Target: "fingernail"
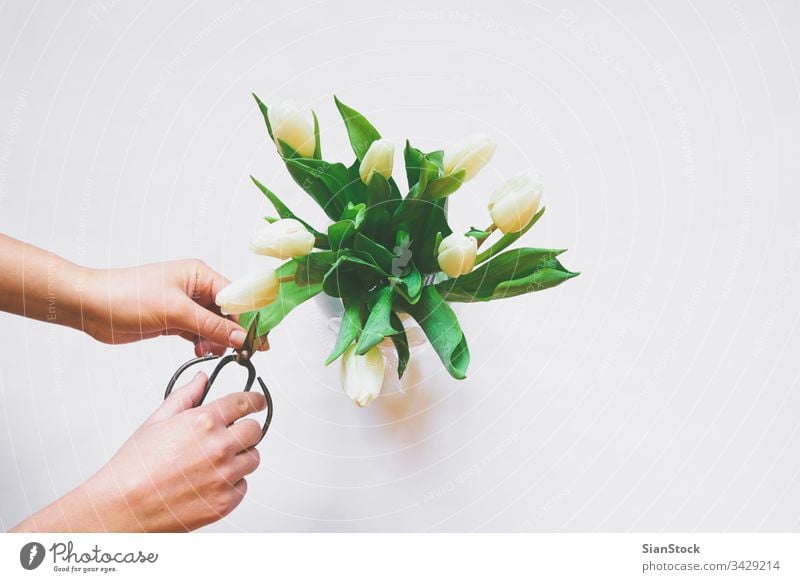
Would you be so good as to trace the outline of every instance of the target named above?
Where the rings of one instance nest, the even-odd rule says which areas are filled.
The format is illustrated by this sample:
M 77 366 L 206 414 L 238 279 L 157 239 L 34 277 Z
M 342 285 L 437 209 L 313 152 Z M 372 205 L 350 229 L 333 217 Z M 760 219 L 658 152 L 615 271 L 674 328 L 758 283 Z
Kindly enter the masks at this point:
M 242 330 L 237 330 L 232 331 L 229 336 L 229 341 L 232 346 L 237 348 L 242 346 L 246 338 L 246 333 Z

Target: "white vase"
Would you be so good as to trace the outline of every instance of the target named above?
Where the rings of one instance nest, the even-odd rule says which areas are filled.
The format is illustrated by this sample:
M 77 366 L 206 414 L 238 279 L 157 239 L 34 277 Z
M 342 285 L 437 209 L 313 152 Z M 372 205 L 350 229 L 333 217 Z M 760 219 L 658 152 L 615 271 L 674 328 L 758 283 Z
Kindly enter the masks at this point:
M 404 390 L 403 382 L 399 379 L 397 374 L 398 358 L 396 350 L 393 343 L 389 338 L 385 338 L 378 346 L 382 353 L 385 362 L 384 381 L 381 393 L 386 394 Z M 317 306 L 327 319 L 326 328 L 329 332 L 329 342 L 332 347 L 338 335 L 344 310 L 341 300 L 321 293 L 314 298 Z M 423 331 L 412 317 L 406 313 L 400 312 L 399 316 L 404 325 L 410 352 L 413 348 L 421 346 L 428 342 Z M 410 358 L 406 372 L 413 364 L 413 358 Z

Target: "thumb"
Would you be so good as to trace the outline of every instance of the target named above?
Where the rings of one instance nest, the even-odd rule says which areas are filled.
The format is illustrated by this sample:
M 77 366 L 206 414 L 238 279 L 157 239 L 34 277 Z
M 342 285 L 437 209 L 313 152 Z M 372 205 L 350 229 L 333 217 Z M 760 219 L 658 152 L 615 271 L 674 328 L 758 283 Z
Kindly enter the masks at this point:
M 217 314 L 190 300 L 186 302 L 185 308 L 180 311 L 180 317 L 179 321 L 174 322 L 176 327 L 219 345 L 240 348 L 244 342 L 246 333 L 242 327 L 233 321 Z
M 203 372 L 198 372 L 189 383 L 176 389 L 165 399 L 157 410 L 147 419 L 146 424 L 163 421 L 191 408 L 195 407 L 200 401 L 207 383 L 208 379 L 207 375 Z

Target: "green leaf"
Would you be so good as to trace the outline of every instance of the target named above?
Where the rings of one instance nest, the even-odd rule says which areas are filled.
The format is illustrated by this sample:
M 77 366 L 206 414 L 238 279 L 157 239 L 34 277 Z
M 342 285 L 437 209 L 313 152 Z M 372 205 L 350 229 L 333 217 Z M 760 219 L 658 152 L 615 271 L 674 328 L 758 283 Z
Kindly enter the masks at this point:
M 565 251 L 558 249 L 545 249 L 521 248 L 502 253 L 470 273 L 454 279 L 449 279 L 437 284 L 436 288 L 443 294 L 448 301 L 486 301 L 519 295 L 542 290 L 559 284 L 566 280 L 575 277 L 578 273 L 569 272 L 555 257 Z
M 330 269 L 337 259 L 337 253 L 333 251 L 326 251 L 322 252 L 315 252 L 305 256 L 293 258 L 297 265 L 295 276 L 295 281 L 299 287 L 316 284 L 321 284 L 325 275 Z
M 382 269 L 387 272 L 391 272 L 396 259 L 395 255 L 382 245 L 362 233 L 357 233 L 354 238 L 354 246 L 355 250 L 367 253 L 373 260 Z
M 390 322 L 394 330 L 394 334 L 389 337 L 394 344 L 398 357 L 398 377 L 401 379 L 408 364 L 410 357 L 410 353 L 407 336 L 402 322 L 396 312 L 392 311 L 390 315 Z
M 416 303 L 419 299 L 422 288 L 422 276 L 416 267 L 412 262 L 410 271 L 404 277 L 390 277 L 390 282 L 397 292 L 409 303 Z
M 513 243 L 530 230 L 533 225 L 539 220 L 545 211 L 545 206 L 536 213 L 528 224 L 522 229 L 515 233 L 504 234 L 501 238 L 490 247 L 476 256 L 476 265 L 481 263 L 498 254 Z
M 410 142 L 406 139 L 406 144 L 404 152 L 404 158 L 407 178 L 409 189 L 415 186 L 419 181 L 424 155 L 420 150 L 411 146 Z
M 315 112 L 312 110 L 313 121 L 314 123 L 315 147 L 313 158 L 321 161 L 322 157 L 319 128 L 319 124 L 318 119 Z
M 569 272 L 557 259 L 553 258 L 544 262 L 532 273 L 526 277 L 500 283 L 495 290 L 495 298 L 500 298 L 511 297 L 542 290 L 557 286 L 567 280 L 578 276 L 579 272 Z
M 303 224 L 309 232 L 315 236 L 315 245 L 321 248 L 329 248 L 328 240 L 326 235 L 318 231 L 306 222 L 293 213 L 274 193 L 251 175 L 250 177 L 253 182 L 265 196 L 270 201 L 281 218 L 291 218 L 297 220 Z M 274 220 L 267 220 L 270 222 L 274 222 Z
M 342 163 L 331 164 L 325 161 L 306 158 L 290 158 L 285 160 L 286 166 L 296 183 L 309 194 L 332 220 L 338 220 L 348 201 L 348 185 L 349 181 L 347 169 Z
M 366 205 L 362 203 L 355 205 L 349 202 L 347 207 L 342 214 L 342 219 L 329 225 L 328 230 L 328 236 L 330 248 L 337 251 L 350 245 L 354 236 L 359 230 L 366 216 Z
M 359 161 L 363 158 L 372 143 L 381 137 L 379 133 L 365 117 L 355 110 L 342 103 L 338 98 L 334 97 L 336 105 L 344 121 L 352 148 Z
M 367 189 L 367 204 L 369 208 L 372 208 L 383 204 L 389 201 L 392 195 L 391 188 L 388 182 L 381 173 L 374 172 L 370 179 Z
M 341 356 L 358 337 L 361 332 L 361 323 L 360 312 L 363 299 L 363 295 L 353 296 L 354 297 L 343 298 L 344 310 L 337 339 L 333 349 L 324 364 L 328 365 Z
M 372 348 L 381 342 L 385 337 L 390 336 L 394 333 L 394 329 L 390 323 L 390 316 L 392 309 L 393 292 L 391 287 L 387 286 L 371 293 L 375 300 L 359 338 L 356 348 L 356 355 L 364 355 Z
M 257 311 L 260 315 L 257 333 L 259 337 L 265 335 L 282 321 L 284 317 L 296 307 L 321 291 L 321 285 L 317 284 L 300 287 L 293 280 L 281 283 L 278 295 L 275 301 L 269 305 Z M 278 277 L 295 276 L 297 263 L 291 259 L 275 270 Z M 239 316 L 239 323 L 247 330 L 256 314 L 256 311 L 244 313 Z
M 464 169 L 459 171 L 451 175 L 446 175 L 428 182 L 427 186 L 421 196 L 428 200 L 436 200 L 447 197 L 455 192 L 461 187 L 465 173 Z
M 465 233 L 465 237 L 466 236 L 472 237 L 479 241 L 481 241 L 487 238 L 491 235 L 491 232 L 476 228 L 471 226 L 470 230 Z
M 371 261 L 348 254 L 340 256 L 323 279 L 323 289 L 326 294 L 335 297 L 344 297 L 361 293 L 374 287 L 386 278 L 387 274 Z
M 465 378 L 470 359 L 467 343 L 456 316 L 453 311 L 434 287 L 428 286 L 423 288 L 420 299 L 416 304 L 406 306 L 407 311 L 417 321 L 447 370 L 451 376 L 457 379 Z
M 274 142 L 274 138 L 268 116 L 268 108 L 260 99 L 254 92 L 252 95 L 256 101 L 264 119 L 270 139 Z

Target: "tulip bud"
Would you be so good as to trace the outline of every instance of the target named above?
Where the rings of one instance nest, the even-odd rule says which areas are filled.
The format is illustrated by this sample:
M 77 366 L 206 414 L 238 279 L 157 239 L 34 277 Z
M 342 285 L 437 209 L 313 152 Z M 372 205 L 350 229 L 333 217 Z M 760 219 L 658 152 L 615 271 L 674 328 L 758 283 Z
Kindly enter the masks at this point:
M 262 226 L 251 240 L 250 247 L 254 253 L 284 259 L 308 255 L 314 247 L 315 241 L 314 235 L 309 232 L 302 223 L 295 219 L 288 218 L 279 220 L 273 223 Z
M 365 355 L 360 356 L 355 353 L 356 345 L 354 344 L 343 353 L 340 371 L 340 380 L 344 393 L 360 407 L 365 407 L 375 398 L 379 395 L 382 387 L 385 367 L 383 356 L 378 346 L 373 347 Z
M 266 270 L 253 273 L 233 282 L 218 292 L 215 298 L 215 303 L 220 307 L 222 314 L 237 314 L 257 310 L 270 304 L 277 298 L 280 282 L 274 270 Z
M 540 203 L 543 191 L 542 179 L 536 170 L 528 170 L 509 179 L 496 189 L 488 206 L 494 224 L 504 233 L 511 233 L 520 231 L 530 222 L 537 211 Z
M 309 121 L 307 112 L 301 111 L 292 101 L 284 101 L 278 106 L 268 108 L 268 117 L 273 137 L 280 153 L 282 154 L 278 139 L 282 141 L 292 148 L 302 157 L 311 158 L 314 154 L 316 147 L 315 134 Z
M 394 145 L 386 139 L 378 139 L 373 142 L 368 149 L 361 162 L 359 169 L 361 179 L 364 184 L 368 184 L 370 179 L 375 171 L 388 180 L 391 176 L 393 165 Z
M 473 178 L 491 159 L 496 149 L 496 143 L 489 137 L 483 134 L 477 134 L 464 139 L 456 150 L 446 152 L 444 158 L 444 171 L 446 175 L 451 175 L 461 170 L 466 171 L 463 180 L 465 182 Z
M 438 251 L 438 263 L 441 270 L 451 277 L 457 277 L 472 271 L 476 259 L 477 249 L 477 241 L 475 238 L 460 234 L 452 233 L 441 241 Z

